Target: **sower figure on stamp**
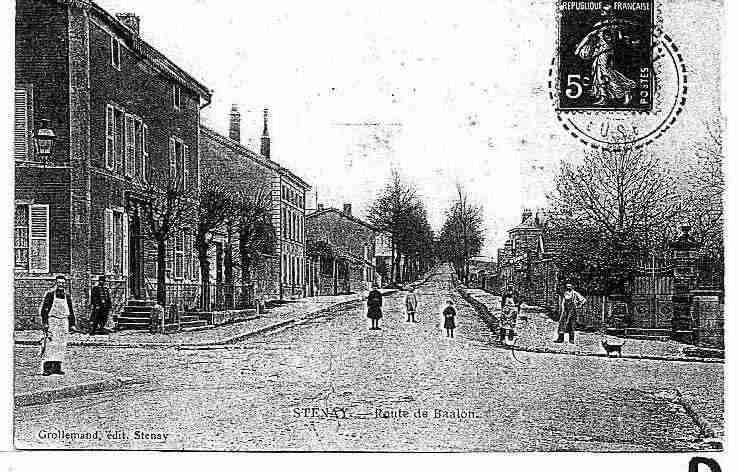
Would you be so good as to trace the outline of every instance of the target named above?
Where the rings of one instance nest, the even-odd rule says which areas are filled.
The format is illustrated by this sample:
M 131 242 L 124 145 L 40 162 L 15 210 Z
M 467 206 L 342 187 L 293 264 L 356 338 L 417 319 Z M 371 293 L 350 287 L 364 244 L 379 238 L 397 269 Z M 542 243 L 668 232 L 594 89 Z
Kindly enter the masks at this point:
M 561 315 L 558 327 L 558 338 L 553 342 L 560 343 L 564 342 L 564 333 L 568 333 L 569 340 L 570 344 L 575 342 L 574 331 L 574 324 L 576 320 L 577 310 L 583 306 L 586 301 L 586 298 L 573 289 L 573 285 L 568 282 L 562 298 L 560 310 Z
M 414 287 L 411 286 L 405 298 L 405 305 L 407 313 L 407 322 L 417 322 L 415 318 L 418 303 L 417 298 L 414 292 Z
M 594 105 L 603 105 L 609 100 L 622 100 L 624 105 L 629 104 L 632 99 L 632 93 L 636 86 L 636 82 L 615 69 L 613 62 L 616 47 L 621 44 L 628 46 L 639 44 L 637 40 L 632 40 L 622 32 L 625 26 L 624 22 L 608 18 L 604 21 L 597 23 L 592 31 L 585 36 L 575 49 L 575 55 L 586 61 L 592 61 L 592 80 L 591 95 L 595 100 Z M 609 10 L 604 10 L 602 15 L 609 16 Z
M 112 307 L 112 302 L 109 291 L 106 285 L 106 279 L 105 275 L 101 275 L 97 286 L 93 287 L 91 295 L 91 317 L 92 324 L 89 335 L 96 335 L 98 328 L 104 332 L 110 311 Z
M 518 313 L 521 303 L 520 297 L 511 284 L 508 284 L 505 293 L 502 297 L 501 303 L 500 330 L 499 339 L 501 343 L 504 343 L 506 335 L 509 341 L 512 341 L 515 335 L 515 327 Z
M 446 336 L 452 338 L 454 337 L 455 321 L 456 311 L 452 300 L 447 300 L 446 305 L 443 310 L 442 313 L 444 320 L 444 327 L 446 330 Z
M 369 293 L 367 300 L 367 316 L 371 321 L 371 330 L 379 330 L 379 320 L 382 316 L 382 296 L 381 292 L 377 288 L 375 284 L 373 288 Z
M 42 343 L 41 359 L 43 372 L 45 376 L 53 374 L 63 375 L 62 364 L 65 360 L 68 339 L 75 323 L 75 319 L 71 297 L 66 290 L 66 278 L 62 275 L 57 275 L 55 288 L 47 292 L 44 297 L 40 312 L 44 335 Z

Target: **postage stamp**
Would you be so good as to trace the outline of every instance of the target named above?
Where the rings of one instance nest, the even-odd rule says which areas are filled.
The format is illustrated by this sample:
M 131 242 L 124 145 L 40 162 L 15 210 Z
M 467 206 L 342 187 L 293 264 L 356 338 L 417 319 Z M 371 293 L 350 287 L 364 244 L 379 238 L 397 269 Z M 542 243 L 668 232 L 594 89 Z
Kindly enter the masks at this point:
M 561 1 L 559 3 L 559 84 L 558 109 L 563 110 L 619 110 L 647 112 L 652 110 L 653 103 L 652 50 L 653 12 L 653 0 L 643 1 L 628 0 L 611 2 L 595 1 Z

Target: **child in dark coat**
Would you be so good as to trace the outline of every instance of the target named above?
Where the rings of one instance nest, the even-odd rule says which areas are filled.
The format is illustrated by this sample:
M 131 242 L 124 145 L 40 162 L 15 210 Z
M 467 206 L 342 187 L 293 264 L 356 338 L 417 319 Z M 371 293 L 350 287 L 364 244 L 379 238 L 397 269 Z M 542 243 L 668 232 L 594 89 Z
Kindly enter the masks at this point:
M 446 306 L 442 312 L 444 319 L 444 328 L 446 329 L 446 333 L 447 337 L 453 338 L 454 336 L 453 332 L 456 326 L 455 321 L 456 311 L 452 300 L 448 300 Z

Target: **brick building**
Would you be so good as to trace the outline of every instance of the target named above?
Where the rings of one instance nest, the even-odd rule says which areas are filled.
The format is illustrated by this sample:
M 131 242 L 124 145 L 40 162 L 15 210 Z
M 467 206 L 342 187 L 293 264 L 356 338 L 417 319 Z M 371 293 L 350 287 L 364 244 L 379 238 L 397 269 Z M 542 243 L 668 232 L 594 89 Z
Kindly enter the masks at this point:
M 345 204 L 343 210 L 332 208 L 323 208 L 321 204 L 316 211 L 307 215 L 306 233 L 310 254 L 310 261 L 307 273 L 309 295 L 330 295 L 363 291 L 370 289 L 375 279 L 375 255 L 377 230 L 366 222 L 352 215 L 352 204 Z
M 100 274 L 107 274 L 117 311 L 130 299 L 152 298 L 152 280 L 156 272 L 153 248 L 140 217 L 140 203 L 145 197 L 143 187 L 153 175 L 172 175 L 195 193 L 199 187 L 200 110 L 210 102 L 211 91 L 139 37 L 140 19 L 132 14 L 111 15 L 90 0 L 18 0 L 16 4 L 15 163 L 15 276 L 16 328 L 33 327 L 42 293 L 52 285 L 56 273 L 69 276 L 76 310 L 82 320 L 89 316 L 89 288 Z M 168 283 L 196 283 L 198 272 L 190 232 L 183 231 L 170 241 L 167 273 Z M 31 143 L 41 120 L 47 120 L 57 139 L 49 162 L 40 162 Z
M 265 255 L 252 272 L 257 296 L 261 299 L 296 298 L 305 295 L 305 206 L 306 192 L 311 188 L 305 181 L 271 159 L 271 144 L 268 130 L 267 113 L 265 109 L 260 153 L 256 153 L 241 144 L 241 123 L 239 111 L 234 104 L 231 113 L 229 136 L 224 136 L 206 127 L 201 127 L 200 159 L 204 174 L 214 175 L 236 188 L 254 192 L 267 191 L 271 202 L 272 224 L 277 238 L 273 253 Z M 224 280 L 223 250 L 227 239 L 222 235 L 215 237 L 215 258 L 211 263 L 211 282 L 218 284 Z

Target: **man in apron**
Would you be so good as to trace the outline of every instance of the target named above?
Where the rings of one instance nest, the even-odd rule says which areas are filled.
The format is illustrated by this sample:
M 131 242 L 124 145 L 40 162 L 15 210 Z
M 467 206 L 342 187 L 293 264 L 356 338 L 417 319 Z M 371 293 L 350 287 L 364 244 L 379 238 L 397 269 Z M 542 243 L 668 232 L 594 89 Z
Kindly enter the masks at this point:
M 57 275 L 55 288 L 46 293 L 41 308 L 41 318 L 43 327 L 44 337 L 42 344 L 41 359 L 43 375 L 47 376 L 53 374 L 63 375 L 62 364 L 65 360 L 68 339 L 75 321 L 71 297 L 66 289 L 66 278 L 62 275 Z
M 586 298 L 573 289 L 572 284 L 567 283 L 561 302 L 561 314 L 558 327 L 558 337 L 553 341 L 556 343 L 564 343 L 564 334 L 568 333 L 569 343 L 575 343 L 574 328 L 577 316 L 577 310 L 581 308 L 586 301 Z

